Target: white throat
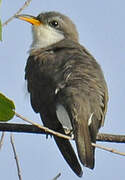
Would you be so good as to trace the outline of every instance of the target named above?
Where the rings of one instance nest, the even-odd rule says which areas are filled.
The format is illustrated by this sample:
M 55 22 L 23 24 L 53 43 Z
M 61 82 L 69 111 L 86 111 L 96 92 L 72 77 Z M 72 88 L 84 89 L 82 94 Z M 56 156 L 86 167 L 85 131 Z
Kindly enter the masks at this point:
M 51 27 L 46 25 L 41 25 L 39 26 L 34 26 L 32 27 L 33 41 L 31 45 L 31 49 L 30 50 L 42 48 L 44 48 L 56 43 L 64 39 L 64 35 L 59 32 Z

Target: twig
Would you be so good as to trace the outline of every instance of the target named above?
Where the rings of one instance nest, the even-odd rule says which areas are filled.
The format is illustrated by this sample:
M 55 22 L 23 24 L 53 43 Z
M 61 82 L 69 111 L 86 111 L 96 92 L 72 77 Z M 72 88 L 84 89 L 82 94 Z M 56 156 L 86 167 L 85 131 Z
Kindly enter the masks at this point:
M 101 141 L 106 142 L 110 142 L 121 143 L 125 143 L 125 135 L 115 135 L 111 134 L 99 133 L 96 138 L 97 141 L 99 141 L 103 142 Z
M 2 147 L 5 134 L 5 132 L 2 132 L 1 138 L 0 141 L 0 151 Z
M 22 124 L 8 123 L 0 123 L 0 131 L 9 132 L 27 133 L 43 134 L 46 135 L 46 134 L 45 130 L 39 128 L 33 125 L 26 124 Z M 120 143 L 125 143 L 125 135 L 121 135 L 105 134 L 99 133 L 97 136 L 96 140 L 102 142 Z M 47 133 L 50 134 L 52 133 Z
M 15 18 L 16 15 L 20 14 L 21 10 L 22 12 L 27 6 L 28 8 L 28 6 L 32 0 L 26 0 L 22 7 L 12 16 L 1 25 L 4 26 L 6 25 Z
M 50 133 L 59 137 L 66 138 L 64 139 L 72 140 L 72 137 L 68 136 L 65 135 L 54 131 L 46 127 L 44 127 L 32 121 L 27 119 L 21 115 L 15 112 L 15 115 L 25 121 L 43 130 L 47 133 Z
M 58 175 L 51 180 L 57 180 L 61 175 L 61 173 L 58 173 L 60 174 L 56 174 Z
M 45 130 L 45 132 L 52 133 L 52 134 L 66 139 L 70 140 L 74 139 L 69 136 L 64 135 L 62 134 L 49 129 L 38 124 L 33 122 L 34 121 L 29 120 L 25 118 L 19 114 L 15 112 L 15 115 L 25 121 L 32 124 L 33 125 L 37 126 L 38 127 Z M 116 150 L 111 148 L 107 148 L 103 146 L 98 145 L 94 143 L 92 143 L 92 146 L 102 149 L 107 150 L 105 151 L 109 151 L 113 153 L 125 156 L 125 153 L 119 152 Z
M 10 138 L 11 144 L 13 149 L 14 157 L 16 161 L 16 163 L 18 174 L 19 180 L 22 180 L 20 167 L 19 164 L 18 156 L 17 155 L 14 143 L 14 138 L 12 133 L 11 132 Z
M 92 146 L 102 149 L 106 151 L 107 151 L 120 155 L 125 156 L 125 153 L 117 151 L 117 150 L 112 148 L 106 147 L 103 146 L 98 144 L 92 143 Z

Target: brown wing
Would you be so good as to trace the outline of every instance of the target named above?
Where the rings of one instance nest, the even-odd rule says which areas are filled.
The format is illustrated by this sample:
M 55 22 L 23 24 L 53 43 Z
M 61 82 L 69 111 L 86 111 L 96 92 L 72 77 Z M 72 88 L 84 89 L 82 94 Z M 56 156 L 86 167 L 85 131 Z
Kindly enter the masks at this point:
M 104 120 L 107 108 L 108 94 L 106 83 L 101 69 L 96 61 L 88 52 L 85 48 L 78 45 L 69 50 L 69 58 L 62 68 L 64 78 L 66 83 L 65 88 L 62 88 L 58 94 L 58 101 L 66 108 L 71 120 L 73 127 L 79 158 L 84 165 L 90 168 L 94 168 L 94 149 L 91 144 L 91 142 L 96 142 L 96 136 L 100 127 L 104 122 Z

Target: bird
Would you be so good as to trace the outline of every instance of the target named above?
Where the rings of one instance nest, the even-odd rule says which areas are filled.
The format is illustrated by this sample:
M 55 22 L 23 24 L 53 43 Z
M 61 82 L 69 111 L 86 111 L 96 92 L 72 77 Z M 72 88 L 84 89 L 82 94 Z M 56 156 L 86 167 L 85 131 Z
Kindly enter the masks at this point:
M 30 95 L 30 99 L 33 110 L 37 113 L 39 113 L 44 126 L 60 133 L 72 136 L 75 141 L 77 152 L 76 154 L 69 140 L 53 135 L 53 137 L 61 153 L 68 164 L 77 176 L 81 177 L 83 174 L 83 169 L 80 164 L 93 170 L 95 163 L 95 149 L 92 145 L 92 143 L 96 143 L 96 137 L 99 130 L 104 124 L 105 116 L 107 111 L 108 95 L 108 90 L 104 75 L 100 65 L 84 46 L 79 43 L 79 37 L 77 29 L 72 20 L 67 16 L 61 13 L 55 11 L 41 12 L 38 16 L 33 16 L 25 14 L 22 14 L 15 16 L 19 19 L 30 23 L 32 28 L 32 43 L 30 47 L 28 60 L 27 61 L 25 71 L 25 78 L 27 81 L 27 88 Z

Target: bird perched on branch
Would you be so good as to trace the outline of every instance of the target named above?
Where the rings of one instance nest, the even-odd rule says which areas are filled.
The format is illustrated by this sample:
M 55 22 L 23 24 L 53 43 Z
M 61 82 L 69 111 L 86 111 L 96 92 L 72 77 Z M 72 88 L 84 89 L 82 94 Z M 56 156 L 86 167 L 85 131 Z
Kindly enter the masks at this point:
M 28 83 L 28 90 L 30 94 L 31 104 L 35 112 L 40 114 L 42 120 L 44 125 L 49 128 L 61 133 L 73 135 L 75 140 L 79 159 L 84 166 L 93 169 L 94 167 L 94 148 L 91 143 L 96 141 L 96 136 L 100 127 L 104 124 L 105 115 L 107 110 L 108 93 L 106 83 L 101 69 L 99 65 L 92 55 L 82 46 L 79 43 L 78 34 L 75 26 L 71 20 L 66 16 L 57 12 L 48 12 L 40 14 L 36 17 L 28 15 L 19 15 L 16 17 L 32 24 L 32 28 L 33 40 L 31 45 L 29 58 L 28 58 L 25 71 L 25 77 Z M 78 159 L 69 141 L 60 137 L 54 136 L 55 141 L 64 158 L 72 169 L 78 176 L 82 176 L 82 169 Z

